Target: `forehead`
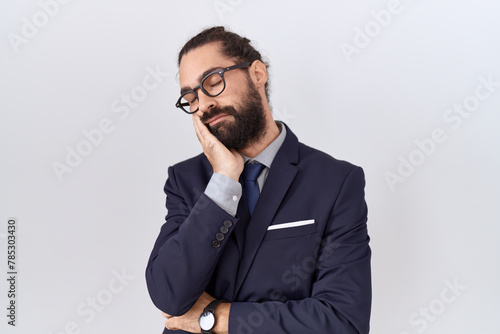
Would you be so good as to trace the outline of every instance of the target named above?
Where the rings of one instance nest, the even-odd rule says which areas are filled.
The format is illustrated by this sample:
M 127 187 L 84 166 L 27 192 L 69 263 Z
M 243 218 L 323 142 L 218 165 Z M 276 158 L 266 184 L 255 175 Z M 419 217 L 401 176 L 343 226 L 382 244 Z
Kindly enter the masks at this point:
M 210 43 L 190 51 L 183 56 L 179 66 L 179 79 L 181 87 L 185 87 L 188 86 L 193 87 L 199 84 L 199 82 L 202 78 L 202 74 L 209 69 L 226 67 L 231 60 L 222 54 L 219 43 Z

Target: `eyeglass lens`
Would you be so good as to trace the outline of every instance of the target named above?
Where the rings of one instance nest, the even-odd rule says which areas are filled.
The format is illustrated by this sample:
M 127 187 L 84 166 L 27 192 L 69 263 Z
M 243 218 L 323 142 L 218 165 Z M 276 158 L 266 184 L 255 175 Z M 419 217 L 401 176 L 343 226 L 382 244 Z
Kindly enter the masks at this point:
M 219 95 L 224 89 L 224 82 L 222 76 L 218 73 L 214 73 L 204 79 L 202 83 L 202 88 L 208 95 L 213 97 Z M 193 112 L 197 110 L 199 106 L 198 105 L 199 103 L 197 95 L 192 92 L 189 92 L 182 96 L 181 100 L 181 104 L 185 110 L 189 112 Z

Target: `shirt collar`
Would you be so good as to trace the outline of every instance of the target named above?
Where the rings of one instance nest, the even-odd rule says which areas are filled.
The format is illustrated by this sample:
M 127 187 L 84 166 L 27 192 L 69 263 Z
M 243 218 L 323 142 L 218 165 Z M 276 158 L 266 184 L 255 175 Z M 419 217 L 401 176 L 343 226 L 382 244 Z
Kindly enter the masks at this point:
M 265 167 L 270 168 L 271 165 L 275 157 L 282 145 L 285 139 L 286 135 L 286 128 L 281 122 L 277 121 L 276 122 L 280 131 L 279 136 L 272 142 L 261 152 L 254 158 L 250 158 L 240 153 L 243 156 L 245 163 L 251 163 L 258 162 L 264 165 Z

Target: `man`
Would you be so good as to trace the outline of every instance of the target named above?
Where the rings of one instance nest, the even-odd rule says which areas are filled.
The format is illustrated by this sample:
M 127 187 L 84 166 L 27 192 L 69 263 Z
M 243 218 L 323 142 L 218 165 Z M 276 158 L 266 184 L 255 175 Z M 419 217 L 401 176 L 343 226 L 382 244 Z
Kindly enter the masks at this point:
M 364 198 L 364 175 L 362 169 L 302 144 L 285 124 L 273 120 L 268 100 L 268 72 L 259 52 L 250 45 L 249 41 L 219 26 L 203 31 L 186 43 L 179 55 L 179 75 L 181 95 L 176 105 L 192 116 L 195 130 L 204 153 L 170 168 L 165 188 L 168 215 L 155 244 L 146 269 L 146 279 L 151 298 L 166 318 L 164 333 L 237 333 L 368 333 L 371 303 L 370 249 L 366 225 L 367 210 Z

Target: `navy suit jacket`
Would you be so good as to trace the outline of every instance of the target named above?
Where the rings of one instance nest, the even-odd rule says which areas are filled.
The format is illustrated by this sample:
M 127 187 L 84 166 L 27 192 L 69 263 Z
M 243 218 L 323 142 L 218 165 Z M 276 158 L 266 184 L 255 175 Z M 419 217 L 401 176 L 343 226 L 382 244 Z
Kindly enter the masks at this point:
M 229 323 L 229 334 L 257 333 L 261 334 L 300 333 L 368 333 L 371 305 L 371 282 L 369 237 L 367 233 L 367 209 L 364 197 L 364 175 L 362 169 L 347 162 L 337 160 L 322 152 L 302 144 L 287 126 L 287 135 L 271 166 L 255 210 L 251 217 L 244 197 L 240 200 L 236 217 L 232 217 L 205 195 L 204 190 L 212 175 L 212 167 L 203 154 L 170 167 L 165 187 L 167 215 L 151 254 L 146 271 L 146 281 L 151 298 L 157 307 L 168 314 L 178 316 L 188 311 L 204 291 L 217 298 L 232 301 Z M 220 243 L 214 242 L 223 225 L 230 226 Z M 304 224 L 278 225 L 298 221 L 308 221 Z M 163 333 L 186 333 L 182 331 L 169 331 L 165 329 Z M 275 225 L 282 228 L 268 228 Z

